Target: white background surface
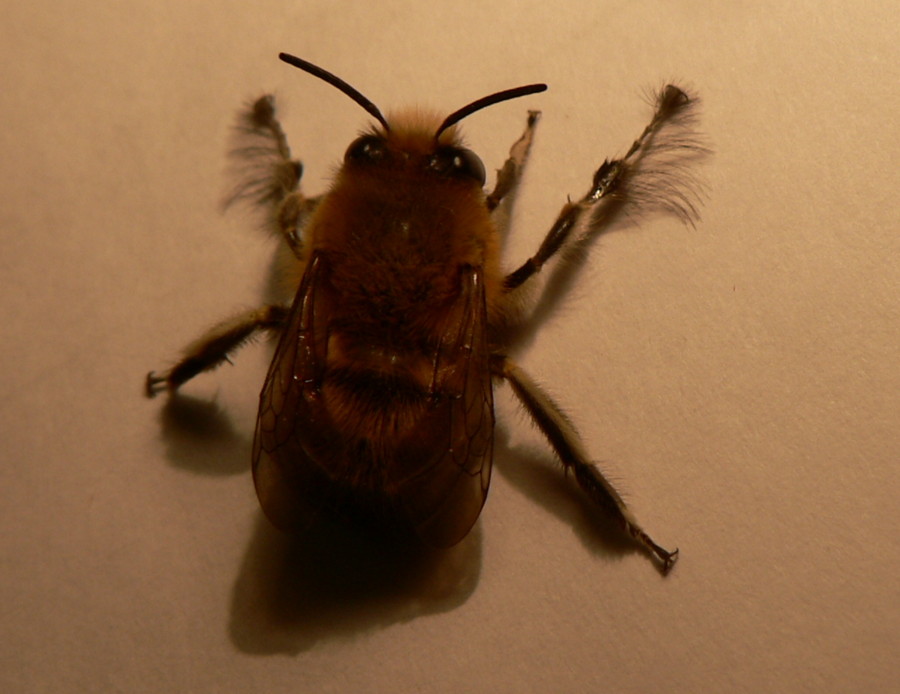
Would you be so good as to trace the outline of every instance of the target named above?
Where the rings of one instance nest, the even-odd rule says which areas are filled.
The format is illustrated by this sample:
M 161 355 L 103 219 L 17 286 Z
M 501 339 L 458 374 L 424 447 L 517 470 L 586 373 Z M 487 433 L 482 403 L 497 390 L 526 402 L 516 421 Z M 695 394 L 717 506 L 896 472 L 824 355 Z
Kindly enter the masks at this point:
M 897 192 L 898 16 L 891 3 L 758 3 L 654 2 L 174 2 L 84 3 L 37 0 L 5 8 L 0 26 L 3 199 L 0 208 L 1 527 L 2 691 L 535 692 L 888 692 L 898 681 L 898 435 L 900 340 Z M 271 89 L 280 95 L 292 144 L 306 164 L 305 189 L 319 192 L 366 115 L 336 91 L 276 60 L 281 49 L 306 57 L 352 82 L 384 109 L 416 102 L 448 111 L 492 91 L 534 81 L 548 81 L 550 92 L 485 111 L 464 123 L 469 142 L 492 170 L 519 132 L 526 107 L 545 113 L 506 253 L 511 266 L 531 253 L 567 195 L 581 195 L 600 160 L 623 151 L 648 117 L 640 90 L 671 78 L 687 81 L 704 97 L 703 129 L 717 152 L 704 168 L 710 194 L 696 230 L 661 217 L 601 239 L 562 304 L 517 356 L 560 399 L 648 529 L 663 543 L 681 547 L 681 562 L 667 579 L 594 521 L 505 390 L 498 388 L 499 440 L 491 495 L 475 532 L 448 557 L 408 571 L 370 556 L 346 561 L 347 548 L 323 538 L 288 548 L 258 512 L 249 472 L 250 442 L 267 353 L 261 344 L 185 389 L 199 423 L 193 428 L 163 400 L 142 399 L 141 381 L 211 322 L 259 301 L 272 245 L 243 214 L 219 215 L 229 125 L 240 102 Z

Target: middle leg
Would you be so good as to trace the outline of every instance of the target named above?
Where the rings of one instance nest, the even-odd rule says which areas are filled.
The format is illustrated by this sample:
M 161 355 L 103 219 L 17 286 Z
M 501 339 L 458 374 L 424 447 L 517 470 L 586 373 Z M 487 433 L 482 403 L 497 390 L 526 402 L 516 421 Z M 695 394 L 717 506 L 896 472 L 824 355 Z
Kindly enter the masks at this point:
M 691 124 L 690 109 L 696 104 L 684 91 L 674 85 L 666 85 L 656 97 L 655 111 L 651 121 L 622 158 L 605 160 L 595 173 L 591 187 L 581 199 L 564 205 L 552 227 L 543 240 L 537 252 L 522 265 L 505 278 L 504 286 L 507 291 L 517 288 L 541 270 L 544 264 L 572 239 L 572 232 L 587 221 L 591 232 L 599 232 L 610 220 L 613 207 L 600 205 L 606 201 L 621 204 L 630 201 L 645 202 L 649 196 L 656 206 L 674 213 L 685 221 L 691 222 L 697 214 L 694 202 L 695 191 L 691 189 L 694 182 L 690 176 L 684 176 L 684 182 L 673 176 L 671 169 L 679 170 L 679 158 L 694 153 L 706 152 L 694 134 L 686 127 L 679 135 L 654 143 L 664 126 L 671 123 Z M 651 154 L 656 154 L 655 166 L 648 167 L 649 171 L 642 171 L 641 160 Z M 655 199 L 646 190 L 656 183 Z
M 292 158 L 286 135 L 277 117 L 275 99 L 272 95 L 265 95 L 250 104 L 239 116 L 235 131 L 236 143 L 230 152 L 238 182 L 225 202 L 226 206 L 245 200 L 265 208 L 269 226 L 284 239 L 298 258 L 302 258 L 302 230 L 309 216 L 319 203 L 321 197 L 305 197 L 299 189 L 303 169 L 301 161 Z

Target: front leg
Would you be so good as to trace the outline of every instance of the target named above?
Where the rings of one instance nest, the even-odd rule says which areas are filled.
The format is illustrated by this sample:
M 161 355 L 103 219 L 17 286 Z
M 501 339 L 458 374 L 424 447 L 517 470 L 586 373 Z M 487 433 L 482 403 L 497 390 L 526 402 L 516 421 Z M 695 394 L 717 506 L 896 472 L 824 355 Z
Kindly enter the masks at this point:
M 173 392 L 185 382 L 202 372 L 213 369 L 228 359 L 228 353 L 247 343 L 257 332 L 264 330 L 281 330 L 287 319 L 289 309 L 283 306 L 270 305 L 243 313 L 219 323 L 198 339 L 185 348 L 182 358 L 174 365 L 168 369 L 159 373 L 152 371 L 147 374 L 145 385 L 145 393 L 147 397 L 153 397 L 158 393 L 166 390 Z
M 540 111 L 529 111 L 525 130 L 518 140 L 510 148 L 509 155 L 503 166 L 497 173 L 497 179 L 494 189 L 486 198 L 486 205 L 489 211 L 495 210 L 501 202 L 505 198 L 517 187 L 521 179 L 533 140 L 535 129 L 540 116 Z

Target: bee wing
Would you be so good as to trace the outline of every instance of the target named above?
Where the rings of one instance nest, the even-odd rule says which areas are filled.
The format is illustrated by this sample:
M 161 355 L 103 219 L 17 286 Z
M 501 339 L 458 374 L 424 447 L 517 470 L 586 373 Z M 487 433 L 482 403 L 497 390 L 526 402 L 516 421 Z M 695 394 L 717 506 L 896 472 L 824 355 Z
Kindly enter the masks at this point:
M 327 436 L 331 428 L 319 426 L 320 410 L 313 405 L 324 373 L 327 339 L 323 335 L 326 325 L 320 294 L 317 290 L 322 272 L 322 258 L 314 253 L 308 263 L 286 327 L 279 342 L 260 396 L 260 404 L 254 441 L 252 464 L 255 487 L 262 509 L 272 523 L 285 531 L 307 526 L 325 500 L 324 495 L 317 495 L 314 491 L 327 485 L 327 478 L 318 465 L 304 464 L 312 457 L 301 437 L 305 431 L 318 431 Z
M 449 546 L 461 540 L 476 521 L 485 500 L 490 477 L 494 421 L 487 340 L 484 286 L 480 268 L 466 268 L 462 277 L 462 292 L 448 313 L 441 338 L 431 358 L 433 376 L 410 431 L 379 454 L 383 499 L 406 519 L 424 541 L 437 546 Z M 286 530 L 306 527 L 321 508 L 335 509 L 348 502 L 365 501 L 370 489 L 354 486 L 355 475 L 372 460 L 353 459 L 361 453 L 351 435 L 336 428 L 323 403 L 322 384 L 327 377 L 329 304 L 328 292 L 321 289 L 328 263 L 316 252 L 309 261 L 287 325 L 275 353 L 261 396 L 253 453 L 254 482 L 262 508 L 274 525 Z M 404 406 L 386 401 L 383 408 Z
M 461 540 L 477 520 L 487 495 L 492 465 L 494 414 L 487 339 L 485 289 L 480 268 L 466 267 L 462 279 L 462 290 L 434 359 L 434 381 L 432 386 L 430 411 L 417 428 L 418 437 L 424 444 L 412 446 L 421 452 L 430 441 L 430 455 L 422 455 L 416 469 L 395 482 L 401 502 L 421 538 L 434 546 L 449 546 Z

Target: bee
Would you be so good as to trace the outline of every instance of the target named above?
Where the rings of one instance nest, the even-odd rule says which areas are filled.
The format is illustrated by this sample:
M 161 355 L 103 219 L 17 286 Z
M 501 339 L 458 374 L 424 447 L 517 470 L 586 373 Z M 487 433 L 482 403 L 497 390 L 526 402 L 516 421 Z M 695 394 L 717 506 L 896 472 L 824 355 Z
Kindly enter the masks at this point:
M 559 406 L 506 354 L 502 336 L 520 288 L 530 285 L 547 261 L 607 227 L 618 209 L 655 204 L 690 221 L 697 217 L 693 194 L 664 172 L 698 148 L 688 128 L 696 101 L 683 89 L 668 84 L 655 95 L 653 118 L 622 157 L 602 162 L 585 196 L 565 204 L 534 255 L 509 274 L 501 268 L 498 214 L 521 178 L 540 113 L 532 111 L 489 193 L 482 160 L 464 145 L 457 124 L 482 108 L 545 91 L 545 84 L 531 84 L 485 96 L 443 117 L 421 112 L 401 112 L 388 118 L 366 97 L 334 74 L 295 56 L 281 54 L 280 59 L 334 86 L 367 111 L 377 122 L 350 144 L 327 194 L 309 198 L 299 191 L 303 165 L 292 157 L 271 96 L 261 97 L 243 114 L 239 130 L 253 142 L 237 152 L 253 160 L 248 178 L 232 196 L 263 204 L 290 260 L 294 301 L 263 306 L 219 323 L 191 345 L 171 368 L 146 375 L 145 394 L 172 393 L 194 376 L 229 360 L 229 354 L 261 331 L 280 336 L 261 393 L 252 454 L 252 473 L 261 508 L 275 526 L 288 531 L 306 528 L 319 514 L 352 514 L 408 528 L 427 544 L 444 548 L 460 541 L 474 525 L 486 500 L 491 474 L 494 430 L 493 381 L 508 383 L 563 465 L 588 495 L 667 573 L 679 555 L 658 545 L 642 528 L 615 489 L 591 461 L 581 439 Z M 651 195 L 655 175 L 662 193 Z

